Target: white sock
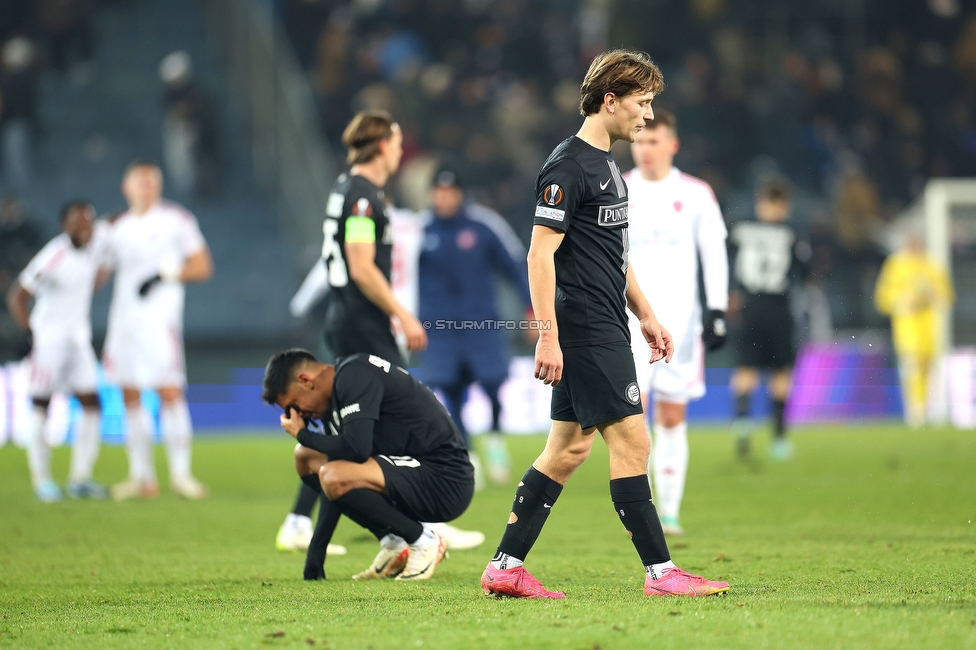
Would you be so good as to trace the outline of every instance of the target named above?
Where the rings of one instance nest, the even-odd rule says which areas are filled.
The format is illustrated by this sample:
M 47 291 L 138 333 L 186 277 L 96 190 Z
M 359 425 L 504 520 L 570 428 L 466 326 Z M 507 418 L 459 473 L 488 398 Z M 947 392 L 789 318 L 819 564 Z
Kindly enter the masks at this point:
M 429 530 L 425 529 L 424 530 L 418 539 L 413 543 L 409 545 L 412 549 L 423 550 L 438 542 L 438 538 L 436 534 Z
M 44 434 L 47 417 L 47 409 L 35 406 L 33 410 L 33 419 L 30 430 L 30 436 L 27 442 L 26 449 L 32 484 L 35 489 L 42 483 L 51 479 L 50 463 L 51 451 Z
M 152 437 L 152 424 L 148 413 L 143 406 L 140 404 L 134 407 L 126 407 L 126 448 L 129 464 L 129 478 L 140 482 L 155 481 L 154 451 Z
M 379 540 L 382 548 L 389 550 L 399 550 L 408 546 L 407 542 L 401 537 L 392 534 L 388 534 Z
M 171 479 L 177 480 L 191 477 L 192 431 L 192 425 L 189 410 L 185 400 L 181 399 L 171 404 L 163 403 L 160 410 L 160 424 L 165 442 Z
M 72 483 L 79 484 L 91 479 L 94 466 L 100 452 L 100 429 L 101 419 L 100 408 L 83 408 L 81 418 L 71 454 L 71 463 L 68 480 Z
M 678 517 L 684 490 L 689 457 L 686 421 L 669 428 L 658 425 L 654 425 L 653 466 L 653 476 L 655 488 L 654 501 L 661 516 Z
M 667 562 L 645 566 L 646 573 L 650 576 L 652 580 L 656 580 L 665 576 L 669 570 L 675 568 L 673 561 L 669 560 Z
M 484 489 L 486 485 L 484 469 L 479 457 L 475 451 L 471 450 L 469 452 L 469 458 L 474 470 L 475 490 L 476 492 Z
M 495 558 L 492 559 L 490 563 L 494 568 L 499 570 L 514 569 L 523 566 L 523 559 L 516 558 L 505 553 L 498 553 Z
M 310 517 L 293 513 L 289 513 L 286 517 L 284 524 L 285 529 L 294 533 L 307 532 L 312 530 L 313 525 Z
M 295 517 L 294 522 L 295 529 L 300 532 L 311 532 L 313 528 L 313 523 L 310 517 L 302 515 L 292 514 Z

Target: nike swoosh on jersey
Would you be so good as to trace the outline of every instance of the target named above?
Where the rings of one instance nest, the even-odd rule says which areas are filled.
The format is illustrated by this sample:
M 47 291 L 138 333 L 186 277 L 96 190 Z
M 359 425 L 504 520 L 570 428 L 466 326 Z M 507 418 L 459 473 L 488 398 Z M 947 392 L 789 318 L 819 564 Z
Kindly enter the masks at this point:
M 612 177 L 606 181 L 605 182 L 600 184 L 600 188 L 601 190 L 605 190 L 606 188 L 612 180 Z
M 544 502 L 544 508 L 549 509 L 552 507 L 551 504 L 545 504 Z

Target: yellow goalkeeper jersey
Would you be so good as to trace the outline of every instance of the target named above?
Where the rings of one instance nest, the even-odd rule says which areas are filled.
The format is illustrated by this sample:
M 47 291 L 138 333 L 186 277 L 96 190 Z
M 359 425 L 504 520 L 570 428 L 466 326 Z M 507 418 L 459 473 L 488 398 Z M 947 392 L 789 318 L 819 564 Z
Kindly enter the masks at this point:
M 897 252 L 888 257 L 882 267 L 875 290 L 874 298 L 876 307 L 881 314 L 891 316 L 894 346 L 897 353 L 930 356 L 942 351 L 941 326 L 945 312 L 954 301 L 954 290 L 946 270 L 924 253 L 915 253 L 907 250 Z

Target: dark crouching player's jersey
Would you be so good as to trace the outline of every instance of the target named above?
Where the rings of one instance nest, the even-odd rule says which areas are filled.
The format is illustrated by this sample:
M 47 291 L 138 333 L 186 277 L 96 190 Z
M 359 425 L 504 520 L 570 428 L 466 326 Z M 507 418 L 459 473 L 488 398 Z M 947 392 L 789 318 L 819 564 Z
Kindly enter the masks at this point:
M 332 420 L 328 427 L 330 433 L 341 435 L 345 426 L 356 420 L 365 419 L 374 421 L 372 456 L 388 456 L 395 465 L 398 457 L 422 458 L 445 452 L 465 451 L 466 447 L 448 412 L 431 391 L 402 368 L 374 355 L 356 354 L 342 360 L 336 367 L 332 398 Z
M 337 180 L 328 199 L 323 227 L 324 238 L 322 256 L 326 265 L 332 296 L 326 328 L 353 327 L 365 320 L 389 329 L 389 317 L 365 296 L 349 277 L 345 248 L 347 242 L 375 243 L 375 264 L 389 281 L 391 273 L 392 229 L 384 210 L 383 191 L 361 176 L 343 174 Z
M 756 221 L 743 221 L 734 226 L 729 238 L 733 271 L 733 285 L 748 296 L 786 296 L 790 290 L 791 277 L 795 274 L 804 275 L 811 256 L 810 244 L 798 237 L 796 230 L 790 224 Z
M 545 163 L 537 181 L 537 201 L 534 223 L 565 232 L 565 237 L 554 256 L 556 283 L 555 306 L 560 346 L 569 347 L 630 341 L 625 293 L 628 262 L 628 192 L 616 163 L 609 153 L 595 148 L 574 135 L 558 145 Z

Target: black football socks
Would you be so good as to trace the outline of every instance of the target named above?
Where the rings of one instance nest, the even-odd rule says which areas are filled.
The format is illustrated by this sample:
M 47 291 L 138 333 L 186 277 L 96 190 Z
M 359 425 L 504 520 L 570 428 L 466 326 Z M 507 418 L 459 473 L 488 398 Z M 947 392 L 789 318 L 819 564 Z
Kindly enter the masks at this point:
M 785 439 L 786 430 L 785 425 L 785 401 L 777 400 L 772 400 L 772 408 L 774 423 L 774 437 L 778 440 Z
M 422 524 L 408 517 L 395 508 L 384 495 L 365 488 L 357 488 L 350 491 L 333 501 L 339 508 L 342 513 L 361 526 L 369 530 L 380 540 L 389 534 L 401 537 L 409 544 L 415 543 L 424 532 Z
M 610 480 L 610 494 L 617 514 L 631 538 L 643 564 L 649 573 L 654 566 L 670 562 L 670 555 L 658 515 L 652 501 L 649 481 L 646 474 Z
M 324 565 L 328 545 L 330 541 L 341 516 L 341 512 L 338 506 L 326 498 L 324 494 L 317 495 L 321 500 L 318 519 L 307 552 L 304 576 L 306 580 L 312 580 L 325 579 Z
M 302 483 L 297 494 L 292 513 L 299 516 L 311 517 L 314 506 L 322 491 L 318 474 L 310 474 L 305 476 L 301 477 Z
M 747 393 L 746 394 L 735 396 L 735 419 L 741 419 L 748 418 L 750 414 L 751 404 L 751 395 Z
M 497 569 L 511 569 L 520 566 L 538 538 L 553 506 L 562 490 L 562 486 L 531 466 L 524 475 L 516 491 L 511 514 L 504 534 L 492 562 Z

